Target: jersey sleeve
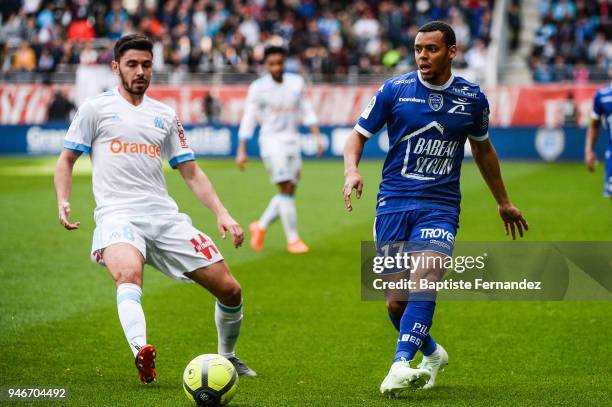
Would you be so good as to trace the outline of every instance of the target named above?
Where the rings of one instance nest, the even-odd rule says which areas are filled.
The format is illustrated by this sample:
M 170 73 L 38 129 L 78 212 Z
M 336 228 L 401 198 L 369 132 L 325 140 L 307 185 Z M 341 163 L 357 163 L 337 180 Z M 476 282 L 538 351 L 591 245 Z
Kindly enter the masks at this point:
M 300 110 L 302 117 L 302 121 L 305 126 L 314 126 L 318 124 L 318 120 L 313 107 L 307 95 L 305 86 L 302 86 L 302 89 L 300 97 Z
M 389 97 L 390 87 L 386 81 L 378 90 L 376 94 L 372 98 L 362 113 L 354 129 L 366 137 L 369 138 L 376 134 L 386 123 L 391 107 L 388 101 Z
M 92 144 L 96 134 L 97 124 L 97 118 L 95 109 L 90 102 L 86 102 L 80 106 L 71 123 L 64 140 L 63 147 L 80 153 L 90 153 Z
M 474 113 L 475 117 L 474 123 L 468 135 L 469 138 L 476 141 L 483 141 L 489 138 L 488 132 L 489 118 L 489 106 L 488 101 L 484 93 L 480 92 L 479 95 L 479 99 Z
M 194 161 L 195 157 L 194 153 L 189 146 L 181 121 L 176 114 L 172 111 L 173 117 L 172 122 L 169 127 L 168 134 L 162 147 L 162 154 L 169 162 L 170 166 L 175 170 L 179 164 L 188 161 Z
M 591 114 L 591 118 L 595 120 L 600 120 L 603 113 L 603 107 L 601 101 L 600 92 L 598 91 L 595 95 L 593 99 L 593 108 Z
M 238 133 L 239 140 L 247 140 L 253 137 L 257 123 L 257 111 L 256 88 L 254 84 L 251 84 L 248 90 L 247 97 L 245 103 L 245 108 L 243 116 L 240 125 Z

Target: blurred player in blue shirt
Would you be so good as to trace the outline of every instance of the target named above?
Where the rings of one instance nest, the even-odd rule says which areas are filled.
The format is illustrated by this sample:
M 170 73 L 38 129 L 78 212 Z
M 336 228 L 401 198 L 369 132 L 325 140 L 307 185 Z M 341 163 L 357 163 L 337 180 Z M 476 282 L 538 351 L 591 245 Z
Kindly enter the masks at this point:
M 593 172 L 597 160 L 594 149 L 598 136 L 601 123 L 607 129 L 608 137 L 608 143 L 605 155 L 605 168 L 604 197 L 612 198 L 612 83 L 598 90 L 594 97 L 590 123 L 587 132 L 587 137 L 585 147 L 585 162 L 589 171 Z
M 393 242 L 410 242 L 420 247 L 411 256 L 444 257 L 452 255 L 460 208 L 460 171 L 466 139 L 470 141 L 474 159 L 495 199 L 507 234 L 522 236 L 528 226 L 519 209 L 513 205 L 506 191 L 500 172 L 498 157 L 488 137 L 489 102 L 478 86 L 452 74 L 451 63 L 456 54 L 456 43 L 454 31 L 448 24 L 436 20 L 421 27 L 415 41 L 414 52 L 418 70 L 385 81 L 363 112 L 346 144 L 344 153 L 345 169 L 344 199 L 347 210 L 352 211 L 351 194 L 354 189 L 359 199 L 364 185 L 357 168 L 365 142 L 387 124 L 389 149 L 383 168 L 377 204 L 374 228 L 375 239 L 378 246 Z M 396 395 L 408 388 L 428 388 L 434 385 L 438 371 L 448 363 L 448 354 L 429 334 L 435 307 L 435 291 L 412 290 L 408 299 L 387 296 L 387 307 L 392 321 L 399 332 L 396 354 L 391 368 L 380 389 L 383 394 Z M 431 282 L 441 281 L 445 270 L 441 267 L 415 266 L 410 277 L 414 281 L 425 279 Z M 425 356 L 417 368 L 411 368 L 410 363 L 419 349 Z

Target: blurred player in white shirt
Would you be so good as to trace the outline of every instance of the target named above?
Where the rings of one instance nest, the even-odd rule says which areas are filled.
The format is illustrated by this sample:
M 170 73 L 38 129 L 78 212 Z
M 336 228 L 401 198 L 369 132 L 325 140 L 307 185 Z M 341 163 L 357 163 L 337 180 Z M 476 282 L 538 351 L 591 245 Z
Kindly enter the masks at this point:
M 236 248 L 243 243 L 243 231 L 220 201 L 210 181 L 195 162 L 194 153 L 189 147 L 181 122 L 169 106 L 145 96 L 152 74 L 152 42 L 142 35 L 129 35 L 117 40 L 112 68 L 119 80 L 119 87 L 87 100 L 79 109 L 66 135 L 64 146 L 56 167 L 55 180 L 60 222 L 67 230 L 79 229 L 79 222 L 71 223 L 69 201 L 74 163 L 84 151 L 91 154 L 93 190 L 96 202 L 95 219 L 96 224 L 91 253 L 93 260 L 106 266 L 117 286 L 117 307 L 120 321 L 135 359 L 141 381 L 147 384 L 155 380 L 157 373 L 155 367 L 156 350 L 146 340 L 146 323 L 141 303 L 144 263 L 149 264 L 177 280 L 194 281 L 206 288 L 216 297 L 215 318 L 218 334 L 218 353 L 228 358 L 234 365 L 238 373 L 254 376 L 254 372 L 237 358 L 234 351 L 242 319 L 242 299 L 240 287 L 211 238 L 193 226 L 189 217 L 178 212 L 178 206 L 168 194 L 163 172 L 163 159 L 167 159 L 172 167 L 177 169 L 196 197 L 216 215 L 218 228 L 223 238 L 229 232 Z
M 245 144 L 253 137 L 258 120 L 261 124 L 259 139 L 260 155 L 273 183 L 277 185 L 279 193 L 272 198 L 259 220 L 252 223 L 249 228 L 252 248 L 257 251 L 262 249 L 266 230 L 277 218 L 281 219 L 288 244 L 288 252 L 296 254 L 308 252 L 308 246 L 300 239 L 297 228 L 297 216 L 295 204 L 295 191 L 300 177 L 301 165 L 301 152 L 299 126 L 300 121 L 307 126 L 316 139 L 319 157 L 323 154 L 324 148 L 322 143 L 315 113 L 306 95 L 305 82 L 300 75 L 284 72 L 285 52 L 283 47 L 271 46 L 265 50 L 264 59 L 268 74 L 254 81 L 249 87 L 244 114 L 239 129 L 239 144 L 237 152 L 236 161 L 240 169 L 244 169 L 248 160 Z

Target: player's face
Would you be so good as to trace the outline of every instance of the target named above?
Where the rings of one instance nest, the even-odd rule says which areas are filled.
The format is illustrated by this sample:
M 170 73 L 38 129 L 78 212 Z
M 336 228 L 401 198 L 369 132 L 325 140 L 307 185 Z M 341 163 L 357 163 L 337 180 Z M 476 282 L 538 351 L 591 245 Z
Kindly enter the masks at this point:
M 451 63 L 456 53 L 456 46 L 447 47 L 443 35 L 442 31 L 435 31 L 431 32 L 419 32 L 415 39 L 415 60 L 422 78 L 425 80 L 434 84 L 442 84 L 447 79 L 450 74 Z M 443 81 L 441 83 L 436 82 Z
M 270 73 L 274 80 L 278 81 L 282 81 L 282 77 L 284 70 L 284 55 L 280 54 L 272 54 L 267 57 L 266 62 L 266 67 L 269 73 Z
M 112 66 L 114 71 L 119 75 L 123 88 L 128 92 L 135 95 L 143 95 L 148 88 L 152 75 L 153 62 L 151 53 L 147 51 L 131 49 L 125 52 L 119 59 L 119 61 L 113 61 Z

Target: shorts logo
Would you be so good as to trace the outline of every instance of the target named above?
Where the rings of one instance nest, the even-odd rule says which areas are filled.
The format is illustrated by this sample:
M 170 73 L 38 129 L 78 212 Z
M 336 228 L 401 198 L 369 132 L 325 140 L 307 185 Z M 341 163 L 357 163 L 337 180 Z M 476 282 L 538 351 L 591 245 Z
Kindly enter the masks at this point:
M 441 94 L 433 93 L 431 94 L 430 94 L 428 99 L 428 103 L 432 110 L 437 111 L 439 111 L 443 106 L 443 97 Z
M 446 230 L 439 228 L 424 228 L 420 230 L 421 234 L 420 237 L 423 239 L 438 239 L 445 240 L 449 242 L 454 242 L 454 235 Z
M 215 245 L 204 236 L 199 233 L 197 239 L 193 238 L 190 240 L 194 247 L 196 253 L 200 253 L 204 256 L 209 260 L 211 260 L 213 256 L 212 252 L 219 254 L 219 252 Z
M 182 148 L 189 148 L 185 134 L 182 124 L 181 120 L 176 115 L 175 118 L 176 124 L 177 126 L 178 134 L 180 145 Z

